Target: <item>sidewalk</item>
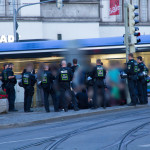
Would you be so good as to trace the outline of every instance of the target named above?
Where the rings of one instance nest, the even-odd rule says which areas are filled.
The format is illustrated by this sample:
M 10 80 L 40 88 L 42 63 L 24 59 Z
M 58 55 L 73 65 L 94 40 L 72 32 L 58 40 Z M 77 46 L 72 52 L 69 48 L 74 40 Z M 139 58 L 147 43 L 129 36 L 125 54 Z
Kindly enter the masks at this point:
M 52 122 L 61 121 L 68 119 L 82 117 L 84 117 L 99 114 L 111 112 L 115 112 L 125 110 L 129 110 L 134 108 L 135 107 L 123 106 L 116 106 L 112 107 L 109 107 L 105 109 L 101 108 L 94 110 L 89 109 L 83 110 L 78 111 L 70 110 L 67 112 L 54 112 L 52 107 L 50 113 L 46 113 L 43 107 L 41 108 L 33 108 L 34 112 L 30 113 L 24 113 L 23 110 L 19 110 L 19 112 L 13 112 L 6 114 L 1 114 L 0 117 L 0 129 L 4 128 L 17 127 L 21 127 L 26 126 L 35 125 L 43 123 L 48 123 Z M 150 107 L 150 103 L 147 105 L 138 105 L 137 104 L 136 109 Z

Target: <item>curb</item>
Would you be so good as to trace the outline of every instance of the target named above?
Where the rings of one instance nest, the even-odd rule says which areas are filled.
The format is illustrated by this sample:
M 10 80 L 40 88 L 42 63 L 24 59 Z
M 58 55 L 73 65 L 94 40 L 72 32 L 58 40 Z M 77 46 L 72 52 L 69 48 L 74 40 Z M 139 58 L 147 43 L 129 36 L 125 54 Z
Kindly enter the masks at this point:
M 0 125 L 0 129 L 14 128 L 19 127 L 24 127 L 29 126 L 38 125 L 46 123 L 49 123 L 61 121 L 72 119 L 83 117 L 91 116 L 95 115 L 104 114 L 112 112 L 117 112 L 122 111 L 135 109 L 146 108 L 150 107 L 149 105 L 141 105 L 137 106 L 131 106 L 121 107 L 113 109 L 107 109 L 107 108 L 103 110 L 93 111 L 95 112 L 90 112 L 79 114 L 75 114 L 66 116 L 62 116 L 53 118 L 44 119 L 28 122 L 22 123 L 18 123 L 8 124 Z

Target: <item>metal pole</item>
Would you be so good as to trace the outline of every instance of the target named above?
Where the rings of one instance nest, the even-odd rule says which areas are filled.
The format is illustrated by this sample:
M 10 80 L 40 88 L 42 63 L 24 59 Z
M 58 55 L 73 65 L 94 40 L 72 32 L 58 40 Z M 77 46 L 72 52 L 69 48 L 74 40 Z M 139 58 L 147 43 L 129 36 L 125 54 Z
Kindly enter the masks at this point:
M 14 35 L 15 43 L 17 39 L 16 38 L 16 27 L 17 17 L 19 10 L 25 7 L 34 5 L 41 4 L 49 2 L 55 1 L 57 0 L 46 0 L 42 2 L 34 3 L 28 4 L 21 6 L 16 10 L 15 5 L 15 0 L 13 0 L 13 25 L 14 31 Z
M 126 1 L 124 4 L 124 15 L 125 29 L 125 38 L 124 36 L 125 41 L 124 41 L 126 48 L 126 65 L 128 61 L 128 55 L 130 50 L 128 49 L 130 48 L 129 45 L 129 39 L 128 41 L 129 36 L 129 32 L 128 23 L 129 25 L 128 18 L 129 14 L 128 13 L 128 4 Z M 128 105 L 131 101 L 131 100 L 128 87 L 128 81 L 126 78 L 126 86 L 127 84 L 126 88 L 127 100 Z
M 16 11 L 15 4 L 15 0 L 13 0 L 13 24 L 14 36 L 14 40 L 16 43 Z
M 129 31 L 128 24 L 129 24 L 128 19 L 128 4 L 126 1 L 124 4 L 124 15 L 125 29 L 125 38 L 126 52 L 126 62 L 128 62 L 129 46 L 129 42 L 128 39 L 129 35 Z

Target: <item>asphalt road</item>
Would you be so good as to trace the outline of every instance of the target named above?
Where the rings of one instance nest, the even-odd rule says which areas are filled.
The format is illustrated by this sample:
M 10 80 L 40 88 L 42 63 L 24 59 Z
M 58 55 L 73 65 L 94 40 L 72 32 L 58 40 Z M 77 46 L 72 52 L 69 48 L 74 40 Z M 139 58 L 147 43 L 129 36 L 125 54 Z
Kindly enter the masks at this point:
M 150 112 L 149 108 L 139 108 L 137 109 L 133 108 L 132 110 L 128 110 L 119 112 L 110 113 L 75 119 L 72 119 L 64 121 L 52 123 L 47 123 L 36 126 L 32 126 L 17 128 L 4 129 L 0 130 L 0 150 L 60 150 L 127 150 L 150 150 Z

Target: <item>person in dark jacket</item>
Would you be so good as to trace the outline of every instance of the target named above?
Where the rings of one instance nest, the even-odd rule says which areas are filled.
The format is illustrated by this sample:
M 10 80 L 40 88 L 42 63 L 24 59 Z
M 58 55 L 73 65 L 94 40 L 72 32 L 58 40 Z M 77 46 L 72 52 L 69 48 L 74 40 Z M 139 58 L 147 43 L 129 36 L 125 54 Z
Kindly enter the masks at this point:
M 53 81 L 55 78 L 51 73 L 49 70 L 49 66 L 47 65 L 45 65 L 44 68 L 44 72 L 43 73 L 41 85 L 43 89 L 44 93 L 44 104 L 46 112 L 50 112 L 49 106 L 49 102 L 48 98 L 50 93 L 51 93 Z M 54 107 L 55 111 L 58 111 L 58 108 L 55 107 L 55 105 L 54 103 Z M 53 102 L 55 103 L 56 102 L 55 99 Z M 52 97 L 53 99 L 53 96 Z
M 9 63 L 8 66 L 7 70 L 6 68 L 7 76 L 6 74 L 7 78 L 7 82 L 5 86 L 6 88 L 6 92 L 8 96 L 9 106 L 9 111 L 13 111 L 11 112 L 17 111 L 15 108 L 15 88 L 14 87 L 17 82 L 16 78 L 13 71 L 14 65 L 13 63 Z
M 106 104 L 105 93 L 105 85 L 104 80 L 106 76 L 106 72 L 105 68 L 101 65 L 101 60 L 99 59 L 97 59 L 96 64 L 97 64 L 93 69 L 92 73 L 91 74 L 92 79 L 94 80 L 94 84 L 93 89 L 94 89 L 93 102 L 93 109 L 95 109 L 99 107 L 99 103 L 98 105 L 100 97 L 101 97 L 101 106 L 103 106 L 103 108 L 106 108 Z
M 2 83 L 2 88 L 3 90 L 6 89 L 6 85 L 8 81 L 7 75 L 7 71 L 8 65 L 7 63 L 3 65 L 2 77 L 2 81 L 3 85 Z
M 147 94 L 144 93 L 147 93 L 147 83 L 145 78 L 146 78 L 148 71 L 147 67 L 145 65 L 142 60 L 142 57 L 140 56 L 137 57 L 138 67 L 138 78 L 137 82 L 138 92 L 138 96 L 140 104 L 147 104 Z M 145 97 L 146 94 L 146 99 Z
M 61 64 L 62 67 L 59 69 L 57 77 L 58 82 L 60 90 L 60 99 L 63 105 L 63 109 L 64 109 L 66 113 L 68 111 L 68 107 L 70 99 L 71 99 L 72 103 L 73 103 L 74 109 L 75 111 L 79 110 L 77 105 L 77 101 L 75 95 L 73 91 L 71 91 L 70 86 L 70 82 L 71 82 L 73 77 L 73 73 L 72 73 L 71 69 L 67 68 L 67 64 L 65 60 L 63 60 Z
M 78 61 L 75 57 L 73 60 L 73 66 L 71 67 L 72 69 L 73 74 L 78 68 L 79 67 L 78 62 Z
M 32 100 L 34 93 L 34 86 L 36 82 L 36 80 L 35 76 L 32 72 L 33 68 L 31 64 L 28 64 L 25 70 L 25 72 L 23 72 L 22 77 L 22 83 L 24 90 L 24 111 L 27 112 L 34 112 L 29 108 L 31 108 Z
M 136 61 L 134 60 L 133 55 L 131 52 L 128 56 L 129 62 L 128 60 L 126 68 L 124 72 L 127 74 L 128 84 L 129 91 L 131 99 L 131 103 L 127 105 L 131 106 L 135 106 L 137 102 L 136 89 L 137 81 L 138 65 Z

